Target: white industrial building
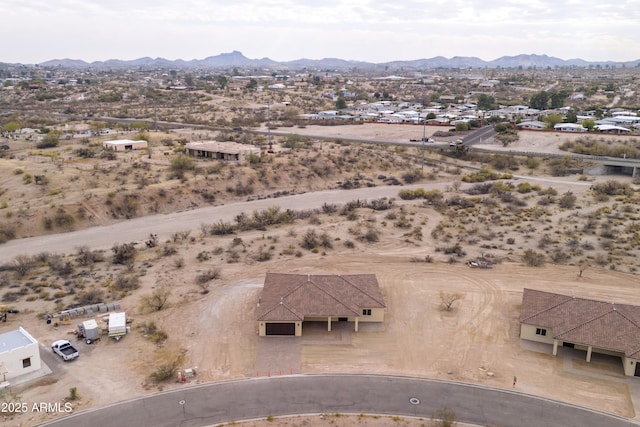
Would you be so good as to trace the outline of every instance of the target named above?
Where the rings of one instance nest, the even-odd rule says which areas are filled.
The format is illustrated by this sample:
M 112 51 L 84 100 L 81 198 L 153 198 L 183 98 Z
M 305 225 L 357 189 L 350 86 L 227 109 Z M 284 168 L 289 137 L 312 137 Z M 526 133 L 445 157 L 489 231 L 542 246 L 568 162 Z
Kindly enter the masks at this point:
M 145 149 L 148 147 L 148 142 L 144 140 L 126 140 L 112 140 L 103 142 L 103 148 L 114 151 L 125 151 Z
M 0 334 L 0 379 L 2 382 L 10 380 L 19 376 L 39 370 L 41 367 L 41 362 L 38 343 L 25 329 L 21 328 Z

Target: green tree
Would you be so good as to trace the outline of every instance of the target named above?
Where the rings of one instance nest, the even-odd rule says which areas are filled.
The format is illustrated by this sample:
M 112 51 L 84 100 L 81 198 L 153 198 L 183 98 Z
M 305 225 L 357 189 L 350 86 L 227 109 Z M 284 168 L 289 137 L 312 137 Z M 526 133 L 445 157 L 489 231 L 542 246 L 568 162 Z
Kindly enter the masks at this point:
M 550 114 L 546 116 L 545 116 L 543 121 L 545 122 L 548 129 L 553 129 L 556 124 L 561 123 L 562 123 L 563 119 L 562 115 L 556 114 Z
M 577 120 L 577 115 L 576 110 L 572 108 L 567 113 L 566 118 L 566 122 L 569 123 L 577 123 L 578 119 Z
M 553 92 L 550 97 L 551 103 L 550 108 L 555 109 L 560 108 L 564 106 L 564 101 L 567 97 L 568 96 L 568 92 L 563 90 L 564 91 L 557 92 Z
M 177 178 L 182 179 L 187 171 L 195 169 L 195 160 L 191 157 L 184 154 L 175 156 L 171 161 L 170 166 L 171 170 Z
M 587 131 L 592 131 L 595 127 L 596 126 L 596 122 L 594 120 L 590 119 L 587 119 L 582 121 L 582 126 L 589 130 Z
M 17 131 L 19 131 L 22 127 L 20 123 L 16 121 L 11 121 L 2 126 L 2 132 L 3 136 L 7 133 L 11 135 L 12 135 Z
M 345 99 L 343 96 L 339 96 L 336 102 L 336 109 L 339 110 L 345 109 L 347 108 L 347 104 Z
M 216 75 L 216 81 L 222 90 L 226 88 L 228 84 L 228 80 L 226 76 L 222 75 L 218 75 L 217 77 Z
M 58 146 L 59 142 L 59 139 L 57 135 L 53 133 L 48 133 L 43 137 L 41 141 L 39 141 L 36 145 L 37 148 L 50 148 Z
M 257 87 L 258 83 L 256 79 L 252 78 L 251 78 L 247 84 L 246 87 L 246 89 L 250 89 L 248 90 L 254 89 Z
M 531 98 L 528 107 L 546 111 L 549 100 L 549 96 L 545 90 L 533 95 Z
M 496 103 L 494 97 L 484 94 L 480 94 L 478 97 L 477 107 L 479 110 L 483 110 L 487 111 L 495 108 Z

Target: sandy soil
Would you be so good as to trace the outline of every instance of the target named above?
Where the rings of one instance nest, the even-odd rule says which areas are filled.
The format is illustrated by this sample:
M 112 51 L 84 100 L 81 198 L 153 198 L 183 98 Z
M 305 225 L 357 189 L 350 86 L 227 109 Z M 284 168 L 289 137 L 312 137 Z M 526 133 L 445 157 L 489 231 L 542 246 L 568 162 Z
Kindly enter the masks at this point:
M 447 145 L 453 137 L 436 137 L 432 136 L 438 132 L 447 132 L 450 128 L 446 126 L 428 126 L 424 130 L 422 125 L 366 123 L 361 125 L 321 126 L 308 126 L 304 128 L 278 128 L 272 132 L 288 134 L 292 133 L 309 136 L 320 136 L 381 142 L 410 143 L 410 139 L 421 139 L 424 134 L 428 137 L 434 137 L 435 144 L 428 144 L 427 147 Z M 492 140 L 474 146 L 480 148 L 491 148 L 492 150 L 534 152 L 560 153 L 569 154 L 565 151 L 559 150 L 558 146 L 567 141 L 572 141 L 587 136 L 583 133 L 558 132 L 550 131 L 534 131 L 524 130 L 518 132 L 519 140 L 506 147 Z M 605 140 L 619 140 L 633 138 L 625 136 L 601 134 L 596 136 Z M 595 135 L 589 135 L 592 139 Z
M 365 372 L 402 374 L 463 381 L 511 389 L 513 375 L 518 377 L 517 390 L 595 408 L 628 417 L 636 417 L 632 401 L 635 378 L 624 378 L 618 358 L 595 358 L 591 364 L 584 363 L 584 353 L 569 351 L 561 357 L 551 358 L 549 346 L 535 346 L 520 342 L 518 319 L 522 291 L 524 287 L 621 302 L 640 304 L 637 276 L 590 268 L 579 280 L 576 267 L 545 267 L 536 269 L 505 262 L 491 270 L 478 270 L 438 261 L 432 264 L 410 262 L 410 258 L 430 252 L 429 245 L 421 246 L 406 243 L 400 238 L 373 245 L 358 245 L 355 250 L 337 249 L 326 254 L 305 254 L 302 258 L 279 257 L 267 263 L 227 264 L 219 257 L 200 263 L 194 260 L 198 253 L 228 245 L 231 238 L 209 238 L 184 245 L 180 254 L 189 263 L 180 271 L 172 267 L 173 257 L 159 259 L 142 279 L 142 294 L 157 285 L 170 284 L 172 288 L 171 307 L 158 313 L 142 314 L 137 311 L 140 293 L 123 299 L 122 306 L 137 323 L 154 320 L 170 337 L 163 347 L 155 347 L 136 330 L 118 343 L 105 337 L 92 347 L 78 341 L 82 357 L 75 362 L 53 366 L 54 374 L 25 390 L 16 390 L 23 401 L 58 401 L 66 397 L 70 387 L 77 387 L 81 399 L 73 405 L 78 410 L 136 397 L 159 389 L 185 386 L 170 382 L 158 388 L 149 384 L 146 377 L 157 363 L 181 348 L 187 350 L 183 367 L 197 367 L 199 374 L 188 382 L 217 380 L 268 374 L 256 370 L 258 366 L 273 373 Z M 377 274 L 387 302 L 386 320 L 383 326 L 363 327 L 359 333 L 347 332 L 346 339 L 321 330 L 302 338 L 299 353 L 292 356 L 300 368 L 273 365 L 266 369 L 258 351 L 259 341 L 254 312 L 264 274 L 268 271 L 303 273 L 359 273 L 365 271 Z M 36 317 L 36 313 L 23 313 L 13 317 L 3 329 L 23 325 L 47 347 L 55 339 L 69 336 L 73 326 L 52 327 Z M 223 278 L 212 285 L 205 296 L 194 283 L 195 274 L 216 265 L 221 267 Z M 284 245 L 292 232 L 283 228 L 266 233 L 256 232 L 241 237 L 251 247 L 265 240 L 279 239 Z M 464 295 L 451 313 L 441 310 L 439 291 L 459 292 Z M 47 417 L 30 413 L 30 418 L 16 417 L 10 425 L 30 425 Z M 339 234 L 340 222 L 325 223 L 330 233 Z M 317 425 L 309 421 L 298 425 Z
M 435 253 L 433 241 L 408 242 L 401 231 L 387 231 L 383 240 L 374 244 L 357 243 L 355 249 L 347 249 L 339 242 L 354 238 L 347 231 L 353 224 L 335 215 L 316 226 L 336 238 L 335 249 L 315 254 L 306 251 L 301 258 L 281 254 L 266 262 L 227 263 L 225 252 L 218 253 L 217 248 L 230 248 L 234 237 L 242 237 L 241 251 L 256 252 L 263 246 L 296 247 L 302 233 L 312 226 L 303 224 L 245 233 L 238 236 L 197 238 L 180 243 L 178 255 L 163 258 L 157 251 L 146 251 L 136 263 L 145 267 L 140 290 L 119 300 L 133 322 L 133 332 L 118 343 L 105 337 L 91 347 L 78 340 L 81 359 L 67 364 L 52 358 L 52 374 L 26 387 L 14 387 L 15 398 L 26 403 L 63 401 L 76 386 L 81 399 L 73 403 L 75 410 L 97 407 L 164 389 L 188 386 L 171 381 L 155 387 L 146 378 L 160 363 L 186 351 L 181 368 L 198 368 L 198 375 L 187 383 L 245 377 L 273 373 L 363 372 L 400 374 L 455 380 L 511 389 L 513 376 L 518 376 L 517 390 L 635 418 L 634 400 L 640 402 L 637 378 L 624 378 L 619 358 L 597 357 L 588 365 L 583 352 L 564 349 L 560 357 L 551 357 L 551 347 L 520 342 L 518 321 L 522 292 L 524 287 L 640 305 L 638 276 L 590 268 L 579 279 L 577 266 L 531 268 L 507 261 L 490 270 L 473 270 L 461 264 L 448 265 L 443 255 Z M 291 366 L 280 366 L 264 361 L 254 315 L 265 272 L 276 272 L 341 274 L 369 272 L 377 274 L 387 302 L 385 325 L 363 327 L 360 332 L 318 331 L 301 338 L 298 354 L 293 354 Z M 45 353 L 53 340 L 72 336 L 75 322 L 55 328 L 42 320 L 42 315 L 51 305 L 43 302 L 42 308 L 10 316 L 2 331 L 24 326 L 43 344 Z M 349 133 L 365 138 L 366 132 L 388 132 L 383 139 L 421 137 L 422 128 L 409 126 L 367 125 L 312 128 L 325 136 L 332 129 L 345 139 Z M 165 284 L 172 289 L 169 308 L 155 313 L 140 313 L 140 297 Z M 161 346 L 153 344 L 135 329 L 138 323 L 154 321 L 170 338 Z M 425 237 L 441 219 L 435 211 L 415 205 L 415 224 L 422 224 Z M 221 269 L 222 278 L 213 282 L 205 295 L 195 283 L 196 275 L 214 266 Z M 29 413 L 5 419 L 5 425 L 33 425 L 54 415 Z M 441 310 L 439 292 L 460 292 L 465 298 L 455 303 L 452 313 Z M 295 419 L 290 425 L 325 426 L 328 420 L 312 417 Z M 553 145 L 559 138 L 550 133 L 531 134 L 534 142 L 546 137 L 544 144 Z M 349 425 L 383 425 L 373 418 L 354 417 Z M 95 273 L 109 277 L 125 267 L 107 266 Z M 409 262 L 413 257 L 435 256 L 433 264 Z M 384 213 L 365 213 L 381 227 Z M 207 251 L 212 257 L 198 262 L 198 254 Z M 185 260 L 182 269 L 175 266 L 178 258 Z M 296 133 L 312 132 L 311 128 L 295 129 Z M 528 132 L 517 144 L 527 144 Z M 248 424 L 262 427 L 269 422 Z

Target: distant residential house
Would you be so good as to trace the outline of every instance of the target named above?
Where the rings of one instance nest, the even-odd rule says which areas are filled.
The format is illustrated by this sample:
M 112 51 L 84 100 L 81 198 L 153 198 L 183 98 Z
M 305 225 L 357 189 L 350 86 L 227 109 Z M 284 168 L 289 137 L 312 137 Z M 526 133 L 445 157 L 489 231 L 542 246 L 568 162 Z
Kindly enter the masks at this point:
M 546 123 L 545 123 L 541 121 L 524 121 L 515 125 L 521 129 L 538 130 L 542 130 L 546 128 Z
M 640 306 L 607 302 L 575 297 L 524 288 L 520 318 L 520 338 L 552 345 L 552 354 L 556 357 L 559 347 L 567 347 L 586 351 L 586 361 L 591 362 L 592 353 L 597 353 L 621 357 L 625 375 L 630 376 L 640 376 L 640 323 Z
M 586 132 L 587 130 L 588 129 L 579 124 L 575 123 L 559 123 L 555 125 L 554 124 L 554 129 L 558 131 L 571 132 Z
M 112 140 L 103 142 L 103 148 L 114 151 L 124 151 L 137 150 L 144 149 L 148 147 L 147 141 L 143 140 L 128 140 Z
M 384 322 L 385 302 L 375 274 L 325 275 L 267 273 L 257 310 L 257 317 L 259 336 L 282 335 L 301 336 L 303 332 L 303 322 L 325 322 L 330 332 L 333 322 L 354 322 L 354 332 L 358 332 L 359 322 Z
M 253 154 L 259 155 L 261 151 L 259 147 L 232 142 L 203 141 L 201 142 L 190 142 L 185 145 L 185 150 L 186 154 L 195 157 L 201 158 L 245 162 L 249 156 Z
M 601 132 L 605 133 L 622 134 L 626 134 L 631 133 L 631 130 L 627 128 L 619 126 L 613 125 L 604 124 L 600 125 L 597 125 L 593 128 Z

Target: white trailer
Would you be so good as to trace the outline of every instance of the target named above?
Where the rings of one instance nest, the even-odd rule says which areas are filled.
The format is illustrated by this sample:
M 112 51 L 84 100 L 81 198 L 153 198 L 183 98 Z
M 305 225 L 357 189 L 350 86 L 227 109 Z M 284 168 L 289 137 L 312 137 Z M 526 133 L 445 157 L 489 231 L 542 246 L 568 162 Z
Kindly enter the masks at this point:
M 78 329 L 80 337 L 85 338 L 88 344 L 94 341 L 99 339 L 100 335 L 100 331 L 97 323 L 95 319 L 90 319 L 85 321 L 78 325 Z
M 118 340 L 127 333 L 126 321 L 126 317 L 125 312 L 119 312 L 117 313 L 110 313 L 108 323 L 108 335 Z

